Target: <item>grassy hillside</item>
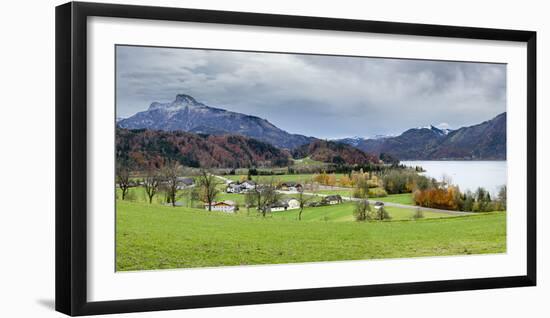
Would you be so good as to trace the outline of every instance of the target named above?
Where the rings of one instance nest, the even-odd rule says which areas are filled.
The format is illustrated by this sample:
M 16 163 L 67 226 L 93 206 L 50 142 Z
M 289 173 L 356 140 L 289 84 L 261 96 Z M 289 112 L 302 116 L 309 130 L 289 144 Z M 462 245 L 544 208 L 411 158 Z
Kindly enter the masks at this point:
M 506 213 L 481 214 L 472 216 L 412 221 L 395 221 L 397 215 L 404 211 L 393 211 L 394 221 L 386 222 L 359 223 L 351 221 L 351 205 L 345 204 L 323 210 L 307 209 L 304 213 L 304 221 L 295 221 L 296 211 L 283 212 L 268 218 L 249 216 L 244 213 L 231 215 L 188 208 L 174 208 L 140 202 L 117 201 L 117 221 L 116 244 L 117 262 L 116 267 L 118 271 L 214 266 L 285 263 L 406 257 L 487 253 L 501 253 L 506 251 Z
M 397 194 L 389 195 L 385 197 L 376 198 L 376 200 L 384 202 L 388 202 L 401 204 L 410 205 L 415 205 L 413 200 L 412 193 L 403 193 L 401 194 Z

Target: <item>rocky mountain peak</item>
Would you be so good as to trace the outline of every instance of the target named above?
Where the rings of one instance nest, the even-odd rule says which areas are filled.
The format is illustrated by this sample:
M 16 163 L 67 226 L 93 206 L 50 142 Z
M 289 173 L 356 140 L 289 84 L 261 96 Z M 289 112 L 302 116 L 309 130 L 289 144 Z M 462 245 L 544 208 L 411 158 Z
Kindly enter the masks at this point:
M 174 101 L 166 103 L 153 102 L 146 111 L 139 112 L 132 116 L 117 122 L 118 127 L 129 129 L 145 129 L 169 131 L 182 131 L 216 135 L 222 135 L 231 134 L 247 136 L 279 147 L 291 149 L 310 142 L 312 138 L 300 135 L 290 134 L 267 121 L 258 117 L 243 114 L 209 106 L 195 100 L 192 96 L 185 94 L 178 94 Z

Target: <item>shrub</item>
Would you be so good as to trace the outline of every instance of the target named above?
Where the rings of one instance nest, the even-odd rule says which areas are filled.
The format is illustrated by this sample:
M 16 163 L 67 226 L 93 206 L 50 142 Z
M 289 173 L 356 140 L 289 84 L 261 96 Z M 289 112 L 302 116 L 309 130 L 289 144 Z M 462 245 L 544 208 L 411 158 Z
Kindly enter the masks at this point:
M 385 197 L 389 194 L 382 188 L 372 188 L 368 190 L 368 196 L 371 197 Z
M 384 207 L 382 206 L 379 208 L 374 210 L 367 213 L 367 220 L 372 221 L 378 221 L 389 220 L 392 218 L 391 217 Z
M 398 169 L 394 169 L 385 173 L 382 177 L 384 187 L 386 191 L 390 194 L 409 193 L 417 189 L 423 190 L 428 188 L 432 186 L 433 182 L 425 176 L 419 175 L 416 171 L 410 170 Z

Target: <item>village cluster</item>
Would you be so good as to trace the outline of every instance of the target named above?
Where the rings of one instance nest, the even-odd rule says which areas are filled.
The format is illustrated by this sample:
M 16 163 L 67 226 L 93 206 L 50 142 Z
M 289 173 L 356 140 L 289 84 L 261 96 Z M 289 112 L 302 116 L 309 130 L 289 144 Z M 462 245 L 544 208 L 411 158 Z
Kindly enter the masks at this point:
M 258 184 L 251 180 L 247 180 L 240 182 L 231 182 L 227 184 L 226 191 L 227 193 L 238 194 L 244 194 L 256 191 L 262 191 L 262 184 Z M 296 198 L 290 197 L 286 197 L 270 205 L 270 212 L 277 212 L 298 209 L 300 208 L 300 202 Z M 232 213 L 238 210 L 238 204 L 232 200 L 224 200 L 222 201 L 214 202 L 211 206 L 211 211 L 218 211 Z M 342 197 L 337 194 L 335 195 L 331 195 L 323 196 L 320 201 L 310 202 L 306 205 L 309 207 L 315 207 L 339 204 L 343 202 Z M 277 190 L 283 193 L 289 194 L 301 192 L 304 190 L 303 186 L 299 183 L 290 181 L 281 183 L 278 185 Z M 205 209 L 208 210 L 208 204 L 205 204 Z

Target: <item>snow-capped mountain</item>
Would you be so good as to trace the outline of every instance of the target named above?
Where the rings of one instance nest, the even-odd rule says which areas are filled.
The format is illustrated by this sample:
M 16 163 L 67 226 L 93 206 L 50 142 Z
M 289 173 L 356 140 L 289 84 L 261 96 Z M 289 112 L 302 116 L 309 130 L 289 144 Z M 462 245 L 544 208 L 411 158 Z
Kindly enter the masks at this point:
M 271 144 L 281 148 L 294 148 L 310 142 L 313 138 L 295 134 L 291 134 L 277 127 L 266 120 L 257 117 L 208 106 L 185 94 L 178 94 L 174 101 L 166 103 L 153 102 L 148 109 L 118 122 L 119 128 L 136 129 L 146 128 L 145 129 L 169 131 L 183 131 L 215 135 L 236 134 L 254 138 Z
M 394 137 L 396 135 L 388 135 L 378 134 L 374 136 L 368 139 L 382 139 Z
M 447 128 L 439 128 L 433 125 L 409 129 L 398 136 L 379 138 L 373 138 L 360 140 L 354 139 L 353 144 L 349 142 L 349 138 L 341 139 L 337 142 L 349 144 L 368 153 L 377 154 L 386 153 L 403 160 L 470 159 L 495 159 L 499 160 L 506 159 L 506 113 L 502 113 L 494 118 L 479 124 L 454 130 Z
M 333 140 L 335 141 L 346 144 L 356 147 L 363 141 L 365 140 L 365 138 L 358 136 L 353 136 L 355 137 L 350 137 L 341 139 L 337 139 Z
M 433 125 L 430 125 L 427 129 L 431 130 L 434 133 L 443 136 L 448 135 L 452 130 L 448 128 L 439 128 Z

